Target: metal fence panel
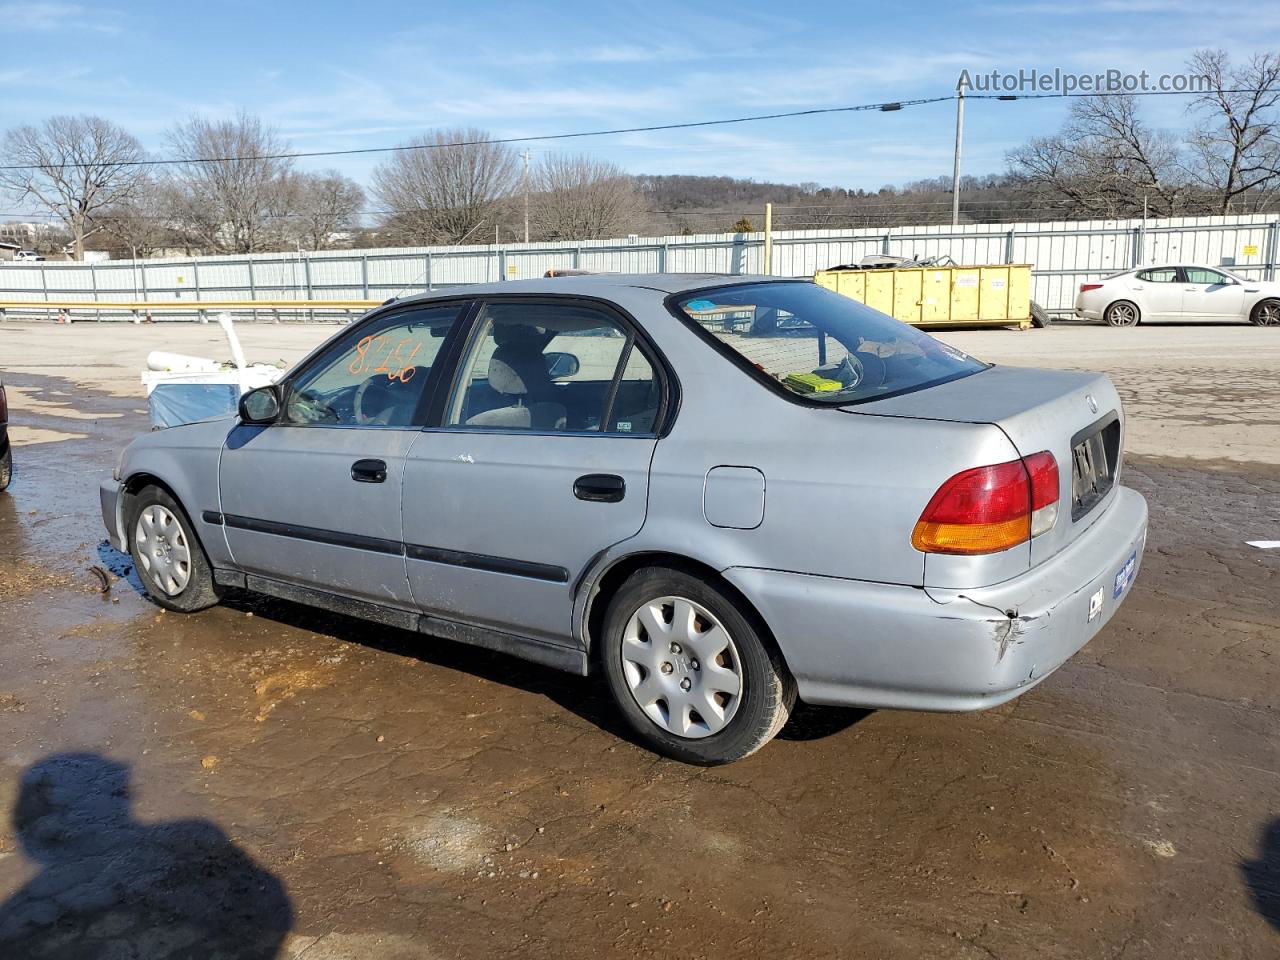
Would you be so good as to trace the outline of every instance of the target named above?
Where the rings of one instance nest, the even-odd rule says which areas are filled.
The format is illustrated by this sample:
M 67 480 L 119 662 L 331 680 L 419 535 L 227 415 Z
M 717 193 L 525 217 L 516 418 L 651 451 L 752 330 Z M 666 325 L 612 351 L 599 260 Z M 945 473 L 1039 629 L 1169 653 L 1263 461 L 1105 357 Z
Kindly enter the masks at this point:
M 0 301 L 70 301 L 321 300 L 379 300 L 445 286 L 537 277 L 554 268 L 621 272 L 758 273 L 763 270 L 764 234 L 748 233 L 519 244 L 282 253 L 95 263 L 0 264 Z M 1049 310 L 1070 311 L 1078 284 L 1147 263 L 1188 262 L 1224 265 L 1252 277 L 1271 279 L 1276 273 L 1280 222 L 1264 214 L 1170 219 L 877 227 L 834 230 L 777 231 L 773 239 L 773 274 L 803 277 L 838 264 L 856 263 L 869 254 L 948 256 L 961 263 L 1032 263 L 1034 298 Z M 195 311 L 177 316 L 194 319 Z

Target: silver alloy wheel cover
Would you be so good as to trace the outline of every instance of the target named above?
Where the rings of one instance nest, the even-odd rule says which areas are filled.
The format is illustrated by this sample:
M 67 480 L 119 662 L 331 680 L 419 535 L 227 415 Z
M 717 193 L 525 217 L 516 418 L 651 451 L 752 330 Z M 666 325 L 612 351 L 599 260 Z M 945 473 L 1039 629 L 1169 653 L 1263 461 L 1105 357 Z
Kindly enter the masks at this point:
M 1257 309 L 1257 315 L 1261 325 L 1280 325 L 1280 304 L 1272 301 L 1261 303 Z
M 169 596 L 177 596 L 187 587 L 191 576 L 191 551 L 181 524 L 173 513 L 163 505 L 157 503 L 145 507 L 139 515 L 134 533 L 139 562 L 151 582 Z
M 1112 325 L 1121 326 L 1127 326 L 1135 324 L 1137 320 L 1137 311 L 1132 305 L 1125 303 L 1119 303 L 1111 308 Z
M 631 615 L 624 629 L 620 655 L 624 678 L 637 705 L 660 729 L 686 739 L 703 739 L 723 730 L 735 716 L 743 695 L 744 680 L 739 655 L 733 640 L 718 619 L 703 606 L 686 598 L 666 596 L 649 600 Z

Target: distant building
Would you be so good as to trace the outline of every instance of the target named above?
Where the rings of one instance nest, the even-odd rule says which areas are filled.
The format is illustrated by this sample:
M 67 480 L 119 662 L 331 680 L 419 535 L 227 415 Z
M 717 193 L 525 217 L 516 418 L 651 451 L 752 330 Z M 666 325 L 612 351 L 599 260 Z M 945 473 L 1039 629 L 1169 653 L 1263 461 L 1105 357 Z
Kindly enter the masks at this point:
M 0 260 L 7 261 L 11 261 L 22 248 L 22 245 L 0 240 Z

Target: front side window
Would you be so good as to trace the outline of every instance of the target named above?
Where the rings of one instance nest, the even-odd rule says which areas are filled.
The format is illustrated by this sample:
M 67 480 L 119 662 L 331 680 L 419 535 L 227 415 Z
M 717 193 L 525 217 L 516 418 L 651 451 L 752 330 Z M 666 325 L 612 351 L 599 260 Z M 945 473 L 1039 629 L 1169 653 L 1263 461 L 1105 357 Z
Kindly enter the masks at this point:
M 1225 275 L 1217 271 L 1203 268 L 1184 267 L 1187 283 L 1205 285 L 1223 285 L 1231 282 Z
M 631 334 L 621 323 L 597 307 L 567 303 L 491 303 L 482 310 L 447 411 L 446 426 L 557 432 L 653 433 L 661 405 L 662 389 L 654 369 Z
M 824 403 L 847 404 L 912 391 L 979 372 L 986 365 L 920 331 L 857 302 L 809 282 L 767 282 L 724 287 L 695 293 L 677 301 L 678 311 L 765 376 L 793 394 Z
M 1146 270 L 1137 274 L 1137 278 L 1143 281 L 1157 283 L 1172 283 L 1177 282 L 1177 269 L 1171 267 L 1167 268 L 1162 268 Z
M 429 378 L 431 367 L 462 308 L 456 303 L 395 313 L 349 336 L 315 366 L 293 381 L 288 392 L 284 422 L 301 425 L 309 424 L 407 427 L 413 424 Z

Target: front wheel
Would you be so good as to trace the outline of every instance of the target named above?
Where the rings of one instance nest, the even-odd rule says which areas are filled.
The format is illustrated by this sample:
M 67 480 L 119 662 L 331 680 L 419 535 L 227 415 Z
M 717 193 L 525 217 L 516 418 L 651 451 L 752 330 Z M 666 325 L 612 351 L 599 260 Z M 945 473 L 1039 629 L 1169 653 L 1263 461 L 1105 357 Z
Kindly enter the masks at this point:
M 1280 300 L 1268 299 L 1260 302 L 1251 310 L 1250 320 L 1253 324 L 1261 326 L 1280 326 Z
M 719 765 L 746 757 L 771 740 L 786 722 L 796 699 L 795 685 L 779 653 L 767 641 L 748 613 L 705 578 L 672 568 L 653 568 L 636 572 L 613 597 L 605 617 L 601 651 L 605 673 L 614 698 L 627 721 L 658 752 L 690 764 Z
M 1129 327 L 1136 326 L 1140 320 L 1140 311 L 1136 304 L 1122 300 L 1111 304 L 1104 313 L 1104 318 L 1108 324 L 1114 327 Z
M 13 468 L 12 467 L 12 449 L 9 445 L 0 457 L 0 492 L 3 492 L 9 486 L 12 479 Z
M 176 612 L 195 612 L 218 604 L 219 598 L 209 563 L 186 514 L 176 500 L 160 487 L 148 486 L 139 491 L 132 499 L 128 522 L 130 552 L 141 581 L 149 596 L 161 607 Z

